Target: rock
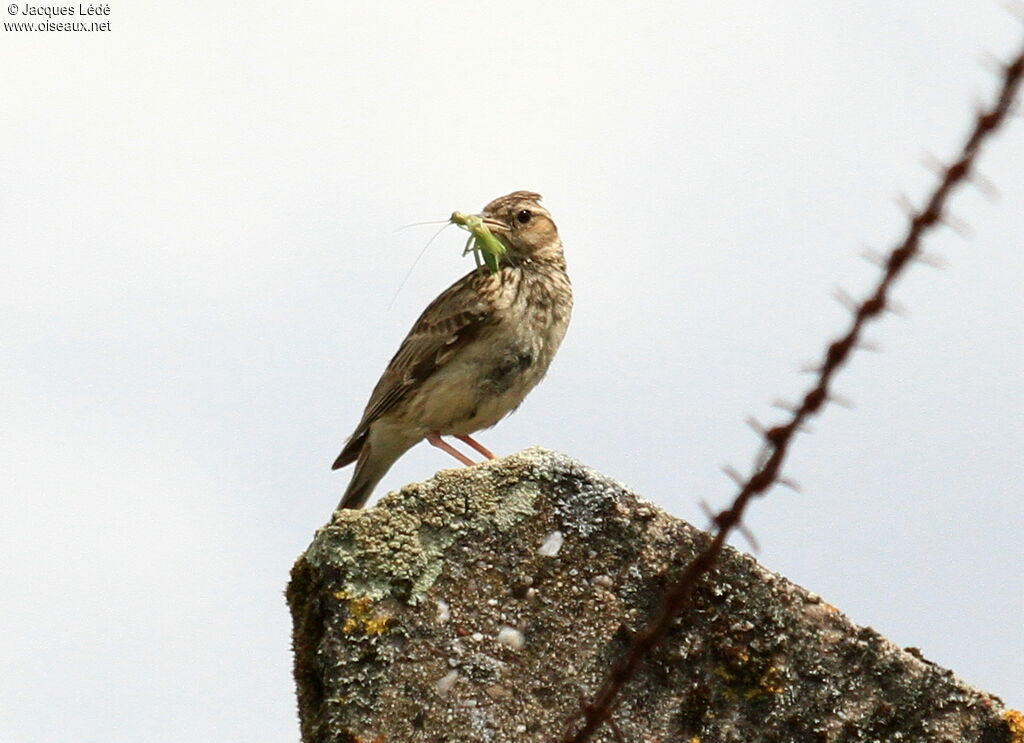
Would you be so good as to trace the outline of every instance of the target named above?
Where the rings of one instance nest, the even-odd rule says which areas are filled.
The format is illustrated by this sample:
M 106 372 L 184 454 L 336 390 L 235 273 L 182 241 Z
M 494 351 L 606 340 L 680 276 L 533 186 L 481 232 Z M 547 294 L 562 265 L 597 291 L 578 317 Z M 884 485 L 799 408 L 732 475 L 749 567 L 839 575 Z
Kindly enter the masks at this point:
M 706 542 L 705 533 L 641 500 L 623 486 L 562 455 L 536 448 L 483 465 L 440 472 L 429 482 L 409 486 L 366 511 L 338 511 L 295 564 L 287 594 L 294 624 L 293 641 L 302 736 L 304 743 L 387 741 L 558 741 L 568 717 L 601 683 L 605 672 L 658 601 L 660 591 Z M 730 547 L 688 611 L 628 687 L 614 719 L 622 741 L 812 743 L 871 741 L 1024 743 L 1024 717 L 915 653 L 902 650 L 871 629 L 854 625 L 839 610 Z M 610 743 L 618 739 L 607 725 L 592 740 Z

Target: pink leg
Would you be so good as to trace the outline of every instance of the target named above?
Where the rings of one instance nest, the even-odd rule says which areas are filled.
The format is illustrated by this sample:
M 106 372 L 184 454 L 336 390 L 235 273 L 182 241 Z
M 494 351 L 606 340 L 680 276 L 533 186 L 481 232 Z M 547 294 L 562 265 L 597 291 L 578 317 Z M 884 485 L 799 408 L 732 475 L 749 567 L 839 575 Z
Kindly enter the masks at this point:
M 472 437 L 468 436 L 456 436 L 456 438 L 470 446 L 486 458 L 492 460 L 497 458 L 491 451 L 475 440 Z
M 471 460 L 442 439 L 438 433 L 431 433 L 425 438 L 430 444 L 446 452 L 455 458 L 463 464 L 467 466 L 474 466 L 476 463 Z

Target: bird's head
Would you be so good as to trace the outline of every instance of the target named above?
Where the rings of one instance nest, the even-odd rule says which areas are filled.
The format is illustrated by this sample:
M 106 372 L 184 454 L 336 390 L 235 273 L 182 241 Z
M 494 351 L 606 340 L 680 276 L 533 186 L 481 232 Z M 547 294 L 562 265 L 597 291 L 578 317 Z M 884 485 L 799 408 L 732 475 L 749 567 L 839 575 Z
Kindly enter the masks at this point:
M 485 206 L 481 214 L 484 222 L 490 230 L 502 240 L 512 258 L 544 260 L 560 258 L 563 252 L 556 226 L 547 210 L 540 205 L 541 195 L 526 191 L 517 191 L 496 199 Z

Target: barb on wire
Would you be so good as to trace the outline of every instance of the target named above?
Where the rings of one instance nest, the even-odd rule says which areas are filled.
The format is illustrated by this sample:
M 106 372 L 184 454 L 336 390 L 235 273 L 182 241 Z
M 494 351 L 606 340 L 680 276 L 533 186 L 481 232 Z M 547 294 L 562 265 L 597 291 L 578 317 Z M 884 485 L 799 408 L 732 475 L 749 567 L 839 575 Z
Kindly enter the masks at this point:
M 972 129 L 955 162 L 942 168 L 939 182 L 921 210 L 909 209 L 907 230 L 903 238 L 884 260 L 884 271 L 872 293 L 855 307 L 851 324 L 846 333 L 827 347 L 814 386 L 805 393 L 799 405 L 793 408 L 788 422 L 770 428 L 763 433 L 764 444 L 753 473 L 743 483 L 731 506 L 713 518 L 717 529 L 709 543 L 689 564 L 674 584 L 668 587 L 648 624 L 635 635 L 630 645 L 614 664 L 594 698 L 568 720 L 562 743 L 584 743 L 613 713 L 623 687 L 635 674 L 641 662 L 668 632 L 674 619 L 687 604 L 704 576 L 713 568 L 730 533 L 741 525 L 742 516 L 750 500 L 782 481 L 780 471 L 795 434 L 801 431 L 806 420 L 818 414 L 830 398 L 830 386 L 834 375 L 847 361 L 858 345 L 863 327 L 882 313 L 890 305 L 889 290 L 895 281 L 920 253 L 922 236 L 945 221 L 944 210 L 949 196 L 953 189 L 969 178 L 981 145 L 1008 118 L 1024 74 L 1024 53 L 1024 49 L 1014 60 L 1003 68 L 999 95 L 990 109 L 977 111 Z

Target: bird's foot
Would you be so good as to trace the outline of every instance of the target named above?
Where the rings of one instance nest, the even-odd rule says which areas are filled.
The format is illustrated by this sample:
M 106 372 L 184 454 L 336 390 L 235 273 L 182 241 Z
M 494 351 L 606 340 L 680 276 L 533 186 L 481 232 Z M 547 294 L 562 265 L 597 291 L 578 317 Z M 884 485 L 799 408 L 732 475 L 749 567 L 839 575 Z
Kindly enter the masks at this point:
M 451 455 L 463 464 L 467 466 L 472 466 L 477 464 L 471 460 L 442 439 L 438 433 L 431 433 L 425 438 L 429 443 Z
M 465 435 L 467 436 L 456 436 L 456 438 L 470 446 L 486 458 L 492 460 L 497 458 L 491 451 L 475 440 L 471 436 Z

